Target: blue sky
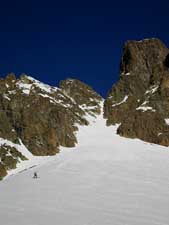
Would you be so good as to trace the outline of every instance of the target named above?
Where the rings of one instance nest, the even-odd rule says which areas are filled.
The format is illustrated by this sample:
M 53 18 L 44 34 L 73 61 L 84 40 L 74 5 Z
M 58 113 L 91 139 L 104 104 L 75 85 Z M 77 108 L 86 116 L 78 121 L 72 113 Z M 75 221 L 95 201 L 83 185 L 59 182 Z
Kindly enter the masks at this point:
M 120 59 L 124 42 L 128 40 L 137 40 L 154 37 L 160 38 L 168 47 L 169 43 L 169 34 L 168 30 L 169 14 L 169 1 L 122 1 L 59 1 L 45 1 L 41 0 L 17 1 L 14 0 L 1 2 L 0 13 L 0 72 L 1 76 L 5 76 L 8 72 L 14 72 L 18 77 L 21 73 L 25 73 L 52 85 L 58 85 L 59 81 L 68 77 L 80 79 L 90 85 L 104 97 L 112 85 L 118 80 Z

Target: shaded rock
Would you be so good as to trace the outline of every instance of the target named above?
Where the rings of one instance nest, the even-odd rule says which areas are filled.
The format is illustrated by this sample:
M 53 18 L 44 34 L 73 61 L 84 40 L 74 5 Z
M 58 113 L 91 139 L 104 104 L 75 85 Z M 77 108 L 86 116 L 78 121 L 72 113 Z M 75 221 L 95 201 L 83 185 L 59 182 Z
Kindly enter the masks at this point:
M 168 54 L 165 59 L 164 63 L 165 67 L 169 68 L 169 54 Z
M 7 174 L 7 172 L 4 165 L 0 162 L 0 180 L 4 179 L 2 178 L 5 177 Z

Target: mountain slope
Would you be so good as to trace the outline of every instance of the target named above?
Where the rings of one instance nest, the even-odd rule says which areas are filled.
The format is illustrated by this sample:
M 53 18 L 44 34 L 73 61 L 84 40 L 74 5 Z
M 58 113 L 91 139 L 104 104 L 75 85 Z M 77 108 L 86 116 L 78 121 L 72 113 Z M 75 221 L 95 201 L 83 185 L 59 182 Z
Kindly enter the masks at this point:
M 35 168 L 25 171 L 5 180 L 0 183 L 0 214 L 1 222 L 6 225 L 31 225 L 29 224 L 44 225 L 48 224 L 77 225 L 82 224 L 95 225 L 120 225 L 124 224 L 133 225 L 167 225 L 169 218 L 168 210 L 169 186 L 169 152 L 167 147 L 146 143 L 136 139 L 134 140 L 117 136 L 116 131 L 119 125 L 106 127 L 106 122 L 101 115 L 95 119 L 91 117 L 87 119 L 91 122 L 89 126 L 81 126 L 77 134 L 78 146 L 67 152 L 66 148 L 61 148 L 61 152 L 55 156 L 51 157 L 52 161 Z M 38 172 L 39 179 L 31 179 L 34 171 Z
M 69 79 L 62 81 L 59 88 L 50 86 L 39 81 L 27 75 L 23 75 L 17 80 L 14 74 L 10 74 L 4 79 L 0 79 L 0 137 L 2 141 L 0 141 L 0 178 L 4 177 L 7 173 L 8 170 L 16 168 L 17 163 L 28 159 L 23 156 L 19 150 L 21 143 L 34 155 L 41 156 L 54 155 L 59 152 L 60 146 L 69 147 L 74 147 L 77 142 L 75 131 L 77 131 L 77 125 L 88 125 L 88 121 L 86 119 L 86 115 L 97 116 L 100 112 L 100 103 L 102 100 L 101 96 L 94 91 L 91 87 L 77 80 Z M 14 146 L 12 147 L 8 144 L 12 142 Z
M 154 39 L 147 39 L 140 41 L 128 41 L 124 46 L 120 69 L 120 77 L 118 83 L 114 84 L 105 102 L 104 113 L 104 117 L 107 118 L 107 125 L 118 123 L 121 123 L 117 132 L 124 137 L 135 138 L 139 138 L 145 141 L 162 145 L 169 146 L 169 124 L 168 122 L 169 114 L 169 50 L 159 39 L 152 38 Z

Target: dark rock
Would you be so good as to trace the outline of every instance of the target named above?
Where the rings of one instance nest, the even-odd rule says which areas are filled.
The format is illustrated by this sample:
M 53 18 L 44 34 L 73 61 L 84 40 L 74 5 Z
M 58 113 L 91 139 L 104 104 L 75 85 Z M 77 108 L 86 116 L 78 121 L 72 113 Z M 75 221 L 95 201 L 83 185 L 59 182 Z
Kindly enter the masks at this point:
M 169 67 L 169 54 L 168 54 L 165 59 L 164 64 L 168 69 Z

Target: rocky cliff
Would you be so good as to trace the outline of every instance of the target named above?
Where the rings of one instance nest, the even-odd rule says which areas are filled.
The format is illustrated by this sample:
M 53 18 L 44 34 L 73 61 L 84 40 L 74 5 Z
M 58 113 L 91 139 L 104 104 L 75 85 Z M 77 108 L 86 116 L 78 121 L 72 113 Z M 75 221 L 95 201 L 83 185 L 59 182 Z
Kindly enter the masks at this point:
M 0 177 L 7 175 L 7 170 L 15 168 L 17 163 L 22 160 L 26 160 L 26 157 L 15 147 L 13 145 L 17 146 L 23 143 L 32 154 L 38 156 L 53 155 L 59 152 L 59 146 L 72 147 L 77 143 L 77 141 L 75 133 L 78 129 L 77 125 L 88 125 L 87 115 L 95 116 L 100 113 L 100 103 L 102 99 L 91 87 L 77 80 L 69 79 L 61 81 L 59 88 L 50 86 L 42 83 L 28 76 L 23 75 L 17 80 L 14 74 L 10 74 L 4 79 L 0 79 Z
M 124 46 L 120 68 L 120 77 L 118 82 L 114 85 L 109 93 L 104 105 L 104 116 L 107 120 L 107 125 L 116 124 L 116 123 L 120 124 L 117 132 L 120 135 L 131 138 L 138 138 L 148 142 L 169 146 L 169 49 L 158 39 L 146 39 L 141 41 L 127 41 Z

